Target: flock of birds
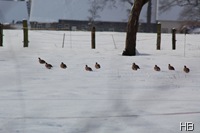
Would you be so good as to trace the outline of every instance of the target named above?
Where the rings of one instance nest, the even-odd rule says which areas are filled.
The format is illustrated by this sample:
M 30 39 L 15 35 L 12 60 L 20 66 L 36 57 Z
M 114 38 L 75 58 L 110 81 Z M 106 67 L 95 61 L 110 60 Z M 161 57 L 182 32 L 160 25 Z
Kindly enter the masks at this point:
M 137 64 L 133 63 L 132 65 L 132 69 L 135 70 L 141 69 L 140 68 Z M 184 66 L 183 70 L 185 73 L 189 73 L 190 71 L 190 69 L 186 66 Z M 154 68 L 155 71 L 161 71 L 160 67 L 157 65 L 155 65 Z M 168 64 L 168 69 L 171 70 L 175 70 L 175 68 L 170 64 Z
M 39 63 L 41 64 L 45 64 L 45 66 L 47 69 L 51 69 L 53 66 L 52 65 L 48 63 L 44 60 L 39 57 L 38 60 L 39 58 Z M 135 63 L 133 63 L 132 66 L 132 70 L 138 71 L 137 70 L 141 68 Z M 185 73 L 189 73 L 190 71 L 190 69 L 186 66 L 184 66 L 183 70 Z M 60 66 L 62 69 L 66 69 L 67 67 L 67 65 L 62 62 L 61 62 Z M 85 65 L 85 70 L 88 71 L 93 71 L 93 69 L 87 65 Z M 161 71 L 160 67 L 157 65 L 155 65 L 154 68 L 155 71 Z M 95 68 L 98 69 L 102 68 L 101 67 L 100 64 L 96 62 L 95 64 Z M 175 68 L 170 64 L 168 64 L 168 69 L 171 70 L 175 70 Z
M 45 64 L 45 66 L 47 69 L 51 69 L 53 66 L 52 65 L 48 63 L 44 60 L 39 57 L 38 58 L 40 64 Z M 67 68 L 67 65 L 62 62 L 61 61 L 60 68 L 65 69 Z M 88 71 L 93 71 L 93 69 L 87 65 L 85 65 L 85 70 Z M 96 67 L 94 68 L 99 69 L 101 68 L 100 63 L 99 65 L 96 61 L 95 66 Z

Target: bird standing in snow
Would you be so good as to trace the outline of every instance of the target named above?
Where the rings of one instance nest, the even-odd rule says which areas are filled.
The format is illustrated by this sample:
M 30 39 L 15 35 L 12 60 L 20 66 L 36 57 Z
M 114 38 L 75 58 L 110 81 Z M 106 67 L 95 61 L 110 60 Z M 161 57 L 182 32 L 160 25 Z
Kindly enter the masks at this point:
M 95 66 L 96 67 L 94 68 L 99 69 L 101 68 L 100 63 L 99 65 L 96 61 Z
M 190 71 L 190 69 L 186 66 L 184 66 L 183 70 L 185 73 L 189 73 Z
M 169 64 L 168 65 L 168 69 L 171 70 L 175 70 L 175 68 Z
M 45 67 L 48 69 L 51 69 L 53 66 L 51 64 L 45 63 Z
M 160 67 L 159 68 L 156 64 L 154 67 L 155 72 L 156 71 L 160 71 L 161 70 Z
M 93 71 L 91 67 L 88 67 L 86 64 L 85 69 L 87 71 Z
M 135 70 L 140 69 L 140 68 L 137 64 L 133 63 L 132 65 L 132 69 Z
M 40 64 L 45 64 L 46 62 L 42 59 L 39 57 L 38 58 Z
M 66 64 L 65 64 L 62 62 L 61 61 L 60 67 L 64 69 L 68 68 L 67 67 Z

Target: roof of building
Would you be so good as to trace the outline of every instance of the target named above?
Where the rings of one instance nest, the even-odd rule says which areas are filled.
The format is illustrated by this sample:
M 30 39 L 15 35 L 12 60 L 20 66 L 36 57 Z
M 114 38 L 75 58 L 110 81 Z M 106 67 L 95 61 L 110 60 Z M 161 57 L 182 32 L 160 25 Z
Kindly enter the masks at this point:
M 90 7 L 90 3 L 88 3 L 92 0 L 36 0 L 32 1 L 32 2 L 30 18 L 30 21 L 43 22 L 58 22 L 59 19 L 74 20 L 87 20 L 90 15 L 89 11 Z M 105 6 L 103 10 L 98 13 L 100 17 L 95 20 L 99 21 L 118 22 L 122 22 L 127 21 L 128 17 L 128 14 L 127 9 L 131 7 L 130 6 L 129 4 L 125 4 L 118 1 L 115 7 L 112 7 L 108 5 Z

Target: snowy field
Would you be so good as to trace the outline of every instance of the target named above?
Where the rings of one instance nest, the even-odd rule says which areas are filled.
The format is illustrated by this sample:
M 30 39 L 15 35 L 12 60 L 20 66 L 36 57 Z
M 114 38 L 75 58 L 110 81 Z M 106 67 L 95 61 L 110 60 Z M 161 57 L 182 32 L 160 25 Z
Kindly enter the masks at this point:
M 200 35 L 191 35 L 177 34 L 177 46 L 176 50 L 172 50 L 171 34 L 162 34 L 162 42 L 160 51 L 156 51 L 156 34 L 150 34 L 138 33 L 137 46 L 139 56 L 129 57 L 120 56 L 124 48 L 125 37 L 126 33 L 104 32 L 96 32 L 96 49 L 91 50 L 90 36 L 91 32 L 43 31 L 29 31 L 29 48 L 23 48 L 23 30 L 4 30 L 4 45 L 0 50 L 0 133 L 181 133 L 187 131 L 180 131 L 180 123 L 191 122 L 194 124 L 194 133 L 200 133 Z M 46 69 L 44 65 L 38 63 L 38 57 L 40 57 L 53 65 L 52 69 Z M 131 68 L 133 62 L 139 65 L 141 69 L 134 72 Z M 158 73 L 152 69 L 156 63 L 162 70 Z M 183 72 L 183 65 L 188 66 L 191 71 L 187 74 Z M 94 69 L 93 73 L 84 70 L 86 64 Z M 98 70 L 94 68 L 95 62 L 101 63 L 102 68 Z M 66 70 L 60 68 L 60 62 L 66 63 L 68 67 Z M 169 63 L 175 67 L 176 71 L 168 71 L 168 65 Z M 65 40 L 63 46 L 63 35 L 65 32 Z

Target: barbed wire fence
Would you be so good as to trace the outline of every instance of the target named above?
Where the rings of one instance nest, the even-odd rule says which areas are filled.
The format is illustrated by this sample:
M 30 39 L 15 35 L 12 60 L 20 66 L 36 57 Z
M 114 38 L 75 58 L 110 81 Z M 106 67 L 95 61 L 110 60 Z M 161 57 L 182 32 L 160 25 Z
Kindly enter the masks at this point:
M 29 35 L 30 33 L 30 37 L 29 39 L 31 43 L 36 42 L 40 43 L 47 44 L 50 46 L 53 45 L 59 48 L 78 48 L 89 47 L 91 44 L 91 33 L 89 32 L 71 31 L 46 31 L 34 30 L 30 30 Z M 119 33 L 105 32 L 107 33 L 101 32 L 97 32 L 96 35 L 97 48 L 100 47 L 102 47 L 106 45 L 110 45 L 108 46 L 115 48 L 113 49 L 118 49 L 118 46 L 122 44 L 124 44 L 125 39 L 125 34 L 123 33 Z
M 71 48 L 77 49 L 90 48 L 91 44 L 91 32 L 87 31 L 61 31 L 41 30 L 37 30 L 31 29 L 31 30 L 27 28 L 29 32 L 28 38 L 28 42 L 30 45 L 30 47 L 46 48 L 50 47 L 61 48 L 68 48 L 73 49 Z M 120 48 L 121 52 L 124 48 L 125 44 L 126 33 L 122 32 L 96 32 L 96 41 L 97 49 L 102 48 L 106 48 L 119 50 Z M 184 57 L 189 56 L 193 53 L 192 50 L 196 50 L 197 51 L 197 52 L 196 56 L 200 56 L 199 52 L 197 50 L 200 50 L 200 46 L 198 44 L 199 40 L 194 38 L 198 38 L 198 33 L 197 35 L 183 34 L 179 34 L 176 39 L 177 44 L 177 48 L 182 50 L 182 51 L 181 55 Z M 152 33 L 153 34 L 148 34 L 138 33 L 139 35 L 137 38 L 137 48 L 141 49 L 145 49 L 145 46 L 149 44 L 153 46 L 148 50 L 155 50 L 156 46 L 156 34 Z M 170 50 L 172 46 L 171 43 L 172 34 L 162 34 L 161 49 L 162 50 Z M 20 30 L 17 31 L 21 32 L 16 35 L 19 36 L 23 36 L 23 32 Z M 2 37 L 9 36 L 4 34 L 6 34 L 7 33 L 2 33 Z M 10 34 L 9 37 L 13 36 L 15 35 Z M 168 42 L 167 43 L 162 40 L 167 40 Z M 2 40 L 2 47 L 3 45 L 3 38 Z M 21 41 L 23 42 L 23 38 Z M 179 50 L 179 54 L 180 54 L 180 50 Z

